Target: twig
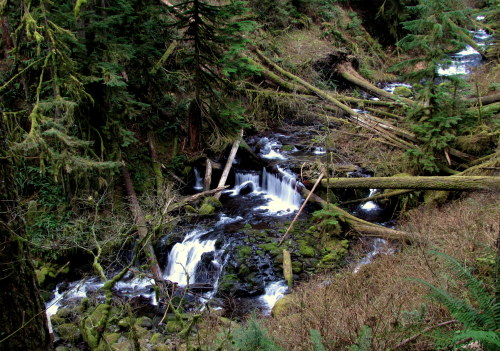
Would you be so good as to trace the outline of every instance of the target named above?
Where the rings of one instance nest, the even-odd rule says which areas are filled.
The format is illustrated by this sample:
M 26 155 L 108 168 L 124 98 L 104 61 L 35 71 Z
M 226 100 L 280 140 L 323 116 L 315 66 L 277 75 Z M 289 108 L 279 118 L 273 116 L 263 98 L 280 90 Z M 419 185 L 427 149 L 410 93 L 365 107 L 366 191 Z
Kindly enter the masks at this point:
M 402 341 L 402 342 L 395 346 L 392 350 L 398 349 L 399 348 L 413 341 L 419 337 L 423 334 L 431 330 L 444 326 L 456 323 L 459 321 L 455 320 L 448 320 L 450 321 L 443 322 L 433 326 L 424 329 L 422 332 Z
M 316 188 L 321 181 L 321 180 L 324 176 L 324 173 L 322 172 L 308 195 L 297 213 L 295 217 L 288 228 L 286 232 L 281 239 L 278 245 L 279 246 L 281 246 L 284 241 L 287 237 L 294 224 L 303 210 L 308 201 L 314 192 Z

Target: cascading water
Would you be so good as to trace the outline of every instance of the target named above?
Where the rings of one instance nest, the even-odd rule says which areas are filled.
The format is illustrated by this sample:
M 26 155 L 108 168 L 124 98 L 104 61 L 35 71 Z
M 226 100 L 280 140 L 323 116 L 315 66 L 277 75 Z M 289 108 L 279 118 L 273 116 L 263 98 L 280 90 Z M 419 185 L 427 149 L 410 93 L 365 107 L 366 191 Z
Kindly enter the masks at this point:
M 360 205 L 360 209 L 364 211 L 372 211 L 380 209 L 380 207 L 373 201 L 368 201 L 366 202 L 365 202 Z M 371 196 L 375 195 L 378 190 L 379 189 L 370 189 L 370 193 L 369 193 L 368 197 L 373 197 Z
M 202 237 L 209 232 L 207 230 L 195 229 L 185 237 L 183 241 L 174 245 L 168 257 L 168 263 L 164 274 L 164 278 L 183 286 L 196 283 L 197 281 L 196 273 L 197 267 L 203 256 L 206 253 L 214 252 L 216 240 L 201 240 Z
M 384 239 L 380 238 L 374 238 L 371 242 L 371 251 L 361 260 L 357 263 L 353 271 L 356 273 L 361 269 L 361 267 L 372 262 L 375 257 L 376 256 L 381 254 L 390 255 L 394 254 L 394 249 L 390 247 L 388 241 Z
M 203 190 L 203 179 L 202 179 L 200 174 L 197 168 L 195 166 L 194 170 L 195 180 L 195 184 L 193 187 L 194 190 L 199 191 Z

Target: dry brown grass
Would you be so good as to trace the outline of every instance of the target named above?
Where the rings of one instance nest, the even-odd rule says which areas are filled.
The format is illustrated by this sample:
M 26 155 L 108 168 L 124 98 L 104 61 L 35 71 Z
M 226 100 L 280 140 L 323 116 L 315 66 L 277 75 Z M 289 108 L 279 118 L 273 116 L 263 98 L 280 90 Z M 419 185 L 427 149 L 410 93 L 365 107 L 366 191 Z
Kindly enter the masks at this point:
M 355 342 L 358 332 L 363 325 L 369 325 L 373 331 L 372 350 L 385 350 L 393 347 L 406 338 L 416 334 L 426 327 L 438 324 L 451 318 L 442 307 L 425 298 L 428 291 L 421 285 L 407 278 L 419 278 L 458 294 L 464 294 L 465 289 L 452 280 L 444 262 L 428 252 L 431 248 L 445 253 L 474 268 L 487 277 L 489 267 L 482 267 L 478 260 L 492 251 L 499 232 L 499 214 L 498 193 L 479 193 L 441 208 L 422 208 L 412 211 L 400 229 L 410 232 L 420 243 L 405 247 L 396 255 L 378 257 L 372 264 L 364 266 L 357 274 L 348 272 L 338 275 L 324 275 L 302 284 L 294 291 L 293 298 L 294 303 L 282 314 L 267 321 L 267 327 L 274 338 L 287 350 L 312 350 L 308 331 L 313 327 L 321 332 L 327 350 L 338 350 Z M 423 335 L 405 348 L 413 350 L 423 350 L 432 347 L 431 340 Z M 425 313 L 420 313 L 425 303 Z

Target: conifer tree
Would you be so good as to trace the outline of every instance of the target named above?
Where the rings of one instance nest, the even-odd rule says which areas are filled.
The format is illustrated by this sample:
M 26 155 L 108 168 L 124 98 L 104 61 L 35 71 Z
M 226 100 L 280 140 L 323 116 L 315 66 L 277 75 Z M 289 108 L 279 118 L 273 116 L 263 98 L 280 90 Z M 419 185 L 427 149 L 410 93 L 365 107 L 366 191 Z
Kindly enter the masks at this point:
M 187 49 L 183 52 L 182 61 L 182 66 L 189 75 L 187 83 L 193 94 L 189 109 L 188 124 L 190 149 L 196 151 L 201 147 L 201 133 L 204 121 L 211 132 L 212 136 L 208 143 L 212 145 L 219 143 L 226 135 L 231 136 L 240 128 L 242 123 L 241 108 L 229 103 L 224 94 L 225 89 L 244 74 L 259 69 L 250 64 L 247 59 L 238 55 L 244 50 L 247 40 L 244 35 L 254 28 L 254 22 L 242 17 L 248 11 L 243 1 L 233 1 L 226 5 L 217 6 L 201 0 L 190 0 L 171 8 L 178 20 L 174 25 L 182 33 L 179 39 L 185 44 L 181 49 Z

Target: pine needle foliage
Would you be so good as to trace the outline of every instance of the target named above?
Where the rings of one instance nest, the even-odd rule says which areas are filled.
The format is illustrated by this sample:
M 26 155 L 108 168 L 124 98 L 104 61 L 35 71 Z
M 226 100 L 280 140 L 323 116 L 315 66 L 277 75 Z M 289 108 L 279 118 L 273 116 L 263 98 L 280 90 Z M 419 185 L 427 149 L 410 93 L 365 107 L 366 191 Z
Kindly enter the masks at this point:
M 234 345 L 236 350 L 241 351 L 283 351 L 283 349 L 276 344 L 268 335 L 266 329 L 260 325 L 255 316 L 253 316 L 247 323 L 246 327 L 242 328 L 235 332 L 235 343 Z
M 500 301 L 498 301 L 498 292 L 499 286 L 495 287 L 496 291 L 492 292 L 487 289 L 482 281 L 478 280 L 468 269 L 453 258 L 447 255 L 436 251 L 432 251 L 433 254 L 445 260 L 446 264 L 450 267 L 454 279 L 465 282 L 465 287 L 464 296 L 454 296 L 444 289 L 422 280 L 416 279 L 416 281 L 428 287 L 431 292 L 429 296 L 446 307 L 450 314 L 454 318 L 462 324 L 463 329 L 456 333 L 448 342 L 458 349 L 462 349 L 472 341 L 479 342 L 485 350 L 498 350 L 500 347 Z

